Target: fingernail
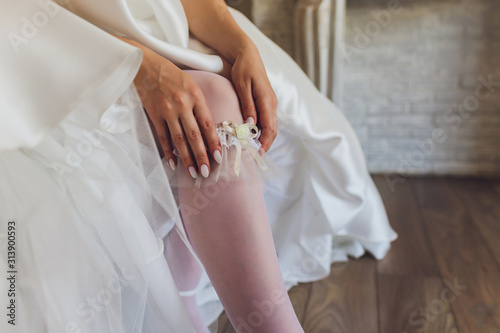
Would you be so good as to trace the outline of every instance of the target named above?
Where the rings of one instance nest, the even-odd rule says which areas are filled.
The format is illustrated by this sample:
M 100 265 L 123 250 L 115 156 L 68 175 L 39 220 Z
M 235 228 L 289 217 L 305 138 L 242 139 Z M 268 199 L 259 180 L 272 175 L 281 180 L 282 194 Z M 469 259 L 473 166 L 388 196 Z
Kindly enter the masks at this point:
M 203 164 L 200 169 L 201 173 L 204 178 L 207 178 L 209 175 L 209 170 L 207 165 L 205 164 Z
M 188 169 L 190 174 L 192 177 L 192 178 L 196 179 L 197 178 L 197 174 L 196 169 L 192 166 L 191 165 Z
M 174 169 L 175 171 L 176 167 L 175 163 L 173 159 L 169 159 L 169 165 L 173 171 Z
M 215 150 L 217 151 L 214 151 L 213 155 L 215 160 L 218 164 L 221 164 L 222 160 L 221 152 L 219 150 Z
M 254 124 L 254 118 L 253 117 L 249 117 L 246 119 L 246 123 L 250 123 Z

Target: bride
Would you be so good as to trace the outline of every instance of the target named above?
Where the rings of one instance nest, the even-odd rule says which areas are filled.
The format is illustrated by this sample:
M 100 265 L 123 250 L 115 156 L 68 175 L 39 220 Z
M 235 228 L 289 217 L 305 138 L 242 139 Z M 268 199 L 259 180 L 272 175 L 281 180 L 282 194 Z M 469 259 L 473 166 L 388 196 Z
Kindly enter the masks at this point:
M 286 292 L 294 285 L 327 277 L 332 262 L 358 257 L 367 251 L 380 260 L 396 237 L 388 222 L 380 197 L 369 176 L 357 138 L 343 115 L 328 99 L 321 95 L 288 55 L 268 39 L 240 13 L 228 8 L 222 0 L 59 0 L 5 0 L 0 3 L 0 95 L 0 264 L 7 278 L 0 281 L 3 308 L 2 332 L 206 332 L 224 309 L 237 332 L 303 332 Z

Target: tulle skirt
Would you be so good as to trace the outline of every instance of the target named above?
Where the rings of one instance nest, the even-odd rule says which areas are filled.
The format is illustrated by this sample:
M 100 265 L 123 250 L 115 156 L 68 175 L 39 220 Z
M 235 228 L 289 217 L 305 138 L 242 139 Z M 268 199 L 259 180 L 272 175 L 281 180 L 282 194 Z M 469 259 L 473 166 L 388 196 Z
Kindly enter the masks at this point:
M 170 232 L 178 232 L 185 239 L 176 204 L 151 134 L 150 128 L 135 90 L 131 87 L 104 115 L 100 110 L 74 110 L 52 131 L 36 149 L 0 153 L 0 265 L 3 273 L 12 272 L 13 283 L 2 278 L 0 284 L 3 305 L 9 288 L 16 294 L 7 301 L 13 300 L 12 322 L 8 323 L 2 313 L 2 332 L 90 332 L 94 333 L 147 332 L 194 332 L 172 277 L 172 270 L 177 269 L 165 261 L 163 238 Z M 15 259 L 12 266 L 8 267 L 7 243 L 11 244 Z M 15 226 L 14 238 L 8 234 L 8 221 Z

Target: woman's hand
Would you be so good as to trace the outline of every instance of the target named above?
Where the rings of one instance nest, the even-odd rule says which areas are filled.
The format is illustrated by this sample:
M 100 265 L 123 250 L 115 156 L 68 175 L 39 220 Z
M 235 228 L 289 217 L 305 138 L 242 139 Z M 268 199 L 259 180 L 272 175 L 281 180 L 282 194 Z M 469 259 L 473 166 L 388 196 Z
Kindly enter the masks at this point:
M 271 86 L 263 63 L 256 46 L 239 26 L 232 16 L 223 0 L 181 0 L 189 23 L 190 32 L 201 41 L 214 49 L 226 60 L 223 75 L 232 81 L 235 87 L 242 106 L 244 119 L 250 117 L 254 118 L 254 123 L 258 123 L 263 131 L 260 139 L 263 148 L 267 151 L 276 137 L 277 132 L 276 97 Z
M 193 178 L 197 178 L 198 170 L 204 177 L 208 177 L 210 170 L 209 158 L 207 154 L 207 149 L 218 163 L 222 160 L 221 153 L 221 148 L 215 125 L 201 89 L 191 77 L 165 58 L 133 41 L 121 38 L 133 45 L 142 48 L 144 56 L 143 62 L 134 82 L 148 116 L 152 122 L 162 148 L 171 168 L 175 169 L 177 159 L 173 152 L 174 144 L 186 169 Z
M 277 116 L 276 111 L 277 103 L 277 99 L 269 81 L 263 62 L 255 45 L 250 40 L 236 55 L 230 71 L 230 77 L 240 100 L 244 119 L 253 123 L 258 123 L 262 130 L 260 141 L 264 150 L 268 151 L 277 135 Z

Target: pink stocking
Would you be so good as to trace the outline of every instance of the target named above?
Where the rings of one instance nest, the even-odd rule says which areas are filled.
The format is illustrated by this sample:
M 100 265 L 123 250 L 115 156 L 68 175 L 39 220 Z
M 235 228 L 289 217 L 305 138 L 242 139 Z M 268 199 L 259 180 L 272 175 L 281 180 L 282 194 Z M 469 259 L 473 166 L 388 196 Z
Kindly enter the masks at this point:
M 247 163 L 245 167 L 250 179 L 230 181 L 224 188 L 217 183 L 206 187 L 215 186 L 217 195 L 209 198 L 197 212 L 187 212 L 182 208 L 192 206 L 200 190 L 187 187 L 179 187 L 179 198 L 184 223 L 193 246 L 205 268 L 210 279 L 235 329 L 240 333 L 258 332 L 263 333 L 288 333 L 303 332 L 293 309 L 282 280 L 262 192 L 258 178 L 255 163 Z M 241 124 L 242 118 L 238 99 L 230 82 L 224 78 L 215 74 L 198 71 L 187 71 L 197 82 L 204 94 L 216 124 L 226 120 L 232 120 Z M 179 169 L 179 181 L 189 181 L 189 176 L 181 165 Z M 243 160 L 252 162 L 247 152 L 243 150 Z
M 198 333 L 208 333 L 208 330 L 200 315 L 195 296 L 195 292 L 200 280 L 202 273 L 202 268 L 199 264 L 193 257 L 183 241 L 177 232 L 175 228 L 168 234 L 165 244 L 165 255 L 170 267 L 173 267 L 172 272 L 174 280 L 180 293 L 181 298 L 194 327 Z

